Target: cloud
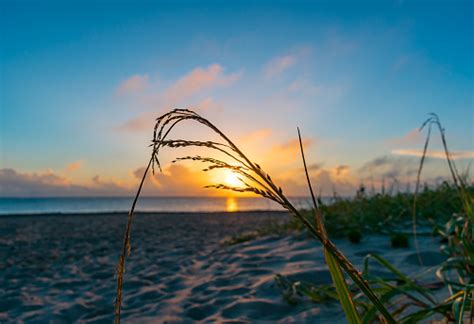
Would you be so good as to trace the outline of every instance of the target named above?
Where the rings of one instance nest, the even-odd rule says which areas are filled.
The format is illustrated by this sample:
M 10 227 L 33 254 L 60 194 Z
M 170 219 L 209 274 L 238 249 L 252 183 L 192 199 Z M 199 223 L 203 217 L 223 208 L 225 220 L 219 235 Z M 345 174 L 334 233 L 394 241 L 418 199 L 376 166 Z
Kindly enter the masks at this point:
M 277 184 L 281 186 L 286 193 L 291 196 L 306 196 L 309 194 L 305 176 L 300 159 L 301 155 L 298 139 L 292 139 L 284 143 L 275 145 L 261 155 L 264 159 L 261 165 L 275 180 Z M 354 193 L 359 182 L 355 178 L 349 165 L 344 164 L 325 167 L 323 162 L 308 164 L 308 171 L 310 175 L 311 181 L 316 191 L 326 195 L 330 195 L 335 191 L 342 195 L 349 195 Z M 304 138 L 303 143 L 305 150 L 309 152 L 309 148 L 316 144 L 316 140 L 309 138 Z M 277 165 L 274 164 L 277 160 Z
M 41 173 L 22 173 L 10 168 L 0 169 L 0 196 L 9 197 L 53 197 L 76 196 L 91 196 L 126 195 L 130 194 L 129 188 L 114 181 L 103 181 L 98 177 L 94 177 L 93 184 L 89 186 L 74 184 L 67 178 L 54 173 L 53 171 L 48 171 Z
M 335 176 L 339 177 L 343 177 L 347 176 L 350 171 L 350 167 L 347 165 L 339 165 L 334 168 L 333 171 L 335 175 Z
M 166 90 L 164 96 L 168 101 L 177 102 L 187 98 L 203 90 L 218 86 L 229 86 L 240 78 L 241 73 L 237 73 L 226 75 L 224 72 L 222 67 L 218 64 L 212 64 L 206 68 L 198 67 L 179 79 Z
M 357 174 L 362 182 L 369 181 L 375 186 L 380 187 L 387 184 L 384 180 L 391 179 L 393 185 L 402 190 L 406 190 L 415 184 L 420 162 L 420 155 L 411 154 L 409 155 L 389 155 L 377 157 L 367 162 L 357 170 Z M 422 183 L 435 186 L 444 181 L 452 181 L 449 169 L 443 157 L 430 159 L 425 160 L 421 176 Z M 458 171 L 467 170 L 469 165 L 468 161 L 460 161 L 457 164 Z M 439 151 L 436 156 L 441 155 Z M 421 152 L 416 153 L 421 155 Z
M 398 147 L 402 146 L 411 145 L 421 145 L 423 142 L 423 138 L 421 133 L 418 128 L 415 128 L 404 135 L 400 137 L 392 139 L 390 139 L 386 142 L 391 146 Z
M 216 172 L 204 172 L 200 169 L 193 169 L 183 164 L 171 164 L 163 168 L 163 172 L 157 171 L 155 174 L 149 173 L 145 182 L 143 189 L 143 195 L 158 196 L 194 196 L 219 195 L 227 194 L 228 193 L 221 190 L 203 188 L 206 186 L 223 180 L 218 177 L 214 180 Z M 134 171 L 134 174 L 137 180 L 142 178 L 145 168 L 139 168 Z
M 126 80 L 125 80 L 117 87 L 116 92 L 118 95 L 122 95 L 132 93 L 139 92 L 145 90 L 148 86 L 149 82 L 149 78 L 148 75 L 138 75 L 138 74 L 132 76 Z
M 273 131 L 269 128 L 262 128 L 264 129 L 259 129 L 255 131 L 245 134 L 238 139 L 242 144 L 243 146 L 247 146 L 257 142 L 260 142 L 267 139 L 271 136 L 272 132 Z
M 312 50 L 310 47 L 300 47 L 291 49 L 289 54 L 278 56 L 273 58 L 264 65 L 263 72 L 264 77 L 268 79 L 276 78 L 284 73 L 294 66 L 307 62 L 306 58 L 311 54 Z
M 418 169 L 419 161 L 418 159 L 407 157 L 381 156 L 367 162 L 359 169 L 359 173 L 361 177 L 367 177 L 379 179 L 388 178 L 396 178 L 408 176 L 412 176 L 416 174 Z
M 309 171 L 317 171 L 322 169 L 324 165 L 323 163 L 315 163 L 308 165 L 307 168 Z
M 324 105 L 334 102 L 336 102 L 342 98 L 347 91 L 348 88 L 347 85 L 343 85 L 329 84 L 325 85 L 321 84 L 316 84 L 308 78 L 304 77 L 299 77 L 294 80 L 287 86 L 287 90 L 289 95 L 293 95 L 293 98 L 306 98 L 306 99 L 317 96 L 317 100 L 319 104 Z
M 278 152 L 278 154 L 289 154 L 291 155 L 295 153 L 299 153 L 300 151 L 300 147 L 299 140 L 297 139 L 293 139 L 281 144 L 274 146 L 273 151 Z M 315 141 L 313 139 L 309 138 L 303 138 L 302 141 L 303 147 L 305 148 L 309 147 L 313 145 Z
M 283 56 L 277 57 L 273 59 L 269 62 L 266 65 L 264 69 L 264 75 L 267 79 L 271 79 L 276 77 L 280 75 L 294 65 L 297 61 L 296 55 L 291 54 Z
M 213 64 L 205 68 L 199 67 L 193 70 L 175 81 L 164 90 L 142 99 L 146 102 L 148 102 L 150 107 L 153 107 L 153 111 L 146 111 L 118 126 L 116 130 L 123 131 L 130 131 L 134 132 L 139 131 L 150 130 L 153 125 L 155 118 L 164 111 L 179 106 L 191 107 L 197 111 L 218 110 L 222 109 L 222 105 L 216 102 L 212 96 L 205 96 L 207 91 L 217 87 L 222 87 L 229 86 L 238 80 L 242 74 L 241 72 L 228 74 L 225 73 L 223 68 L 218 64 Z
M 290 83 L 288 87 L 288 91 L 293 92 L 301 93 L 309 95 L 313 95 L 321 93 L 323 89 L 323 87 L 319 86 L 317 86 L 310 81 L 306 79 L 302 78 L 299 78 Z
M 321 194 L 324 196 L 332 195 L 335 191 L 340 195 L 346 196 L 353 195 L 356 191 L 358 182 L 356 180 L 350 173 L 350 167 L 343 165 L 330 168 L 323 168 L 321 162 L 309 170 L 311 182 L 316 194 Z M 295 169 L 284 177 L 276 178 L 276 182 L 283 188 L 284 192 L 292 196 L 308 196 L 309 193 L 307 183 L 303 171 L 300 169 Z
M 206 97 L 198 103 L 192 109 L 197 112 L 205 112 L 207 113 L 211 111 L 220 111 L 223 109 L 223 105 L 221 103 L 214 101 L 216 100 L 212 97 Z
M 264 163 L 274 167 L 275 161 L 278 161 L 278 165 L 280 168 L 284 168 L 288 165 L 293 164 L 299 159 L 301 155 L 300 151 L 299 140 L 295 138 L 284 143 L 275 145 L 262 155 Z M 305 150 L 308 150 L 315 142 L 312 138 L 303 138 L 303 145 Z
M 399 155 L 407 156 L 422 157 L 423 154 L 423 150 L 413 149 L 395 149 L 397 150 L 392 150 L 392 154 Z M 474 151 L 455 151 L 450 153 L 450 155 L 453 160 L 468 159 L 474 159 Z M 426 156 L 430 158 L 441 159 L 446 159 L 445 151 L 439 150 L 428 150 Z
M 73 172 L 81 168 L 83 163 L 83 162 L 79 160 L 69 164 L 68 166 L 67 164 L 66 170 L 69 172 Z
M 116 128 L 117 130 L 126 132 L 130 132 L 151 131 L 156 121 L 156 118 L 161 115 L 161 111 L 147 111 L 140 114 L 136 117 L 129 120 Z M 217 112 L 223 110 L 223 105 L 216 101 L 211 97 L 206 97 L 195 105 L 188 108 L 196 112 L 201 113 Z M 167 108 L 172 107 L 172 105 Z
M 156 112 L 149 111 L 140 114 L 140 115 L 127 121 L 121 125 L 119 125 L 116 129 L 119 131 L 129 132 L 150 131 L 152 130 L 156 119 L 160 114 Z

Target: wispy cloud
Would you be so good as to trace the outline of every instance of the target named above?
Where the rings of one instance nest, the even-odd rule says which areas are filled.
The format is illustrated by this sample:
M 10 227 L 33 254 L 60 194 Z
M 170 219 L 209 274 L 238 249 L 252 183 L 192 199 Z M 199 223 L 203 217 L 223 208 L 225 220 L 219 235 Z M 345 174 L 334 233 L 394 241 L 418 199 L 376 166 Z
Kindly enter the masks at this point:
M 291 84 L 287 87 L 290 92 L 294 92 L 301 93 L 308 95 L 313 95 L 318 94 L 322 92 L 322 87 L 317 85 L 313 84 L 310 80 L 302 78 L 299 78 L 290 83 Z
M 399 146 L 414 145 L 419 145 L 423 143 L 423 138 L 421 133 L 418 128 L 415 128 L 404 135 L 400 137 L 387 140 L 387 144 L 391 146 L 395 146 L 401 147 Z
M 398 155 L 409 156 L 420 157 L 424 154 L 422 150 L 412 149 L 395 149 L 397 150 L 392 150 L 392 154 Z M 474 151 L 454 151 L 450 153 L 451 158 L 455 160 L 462 159 L 474 159 Z M 439 159 L 446 159 L 446 155 L 444 151 L 440 150 L 429 150 L 426 155 L 427 157 Z
M 271 61 L 267 63 L 264 69 L 264 75 L 267 79 L 271 79 L 277 77 L 283 73 L 291 67 L 297 62 L 297 57 L 293 54 L 277 57 L 271 60 Z
M 149 83 L 149 79 L 148 75 L 140 75 L 136 74 L 138 75 L 134 75 L 120 83 L 116 90 L 117 95 L 122 95 L 132 93 L 140 92 L 144 90 L 148 87 Z

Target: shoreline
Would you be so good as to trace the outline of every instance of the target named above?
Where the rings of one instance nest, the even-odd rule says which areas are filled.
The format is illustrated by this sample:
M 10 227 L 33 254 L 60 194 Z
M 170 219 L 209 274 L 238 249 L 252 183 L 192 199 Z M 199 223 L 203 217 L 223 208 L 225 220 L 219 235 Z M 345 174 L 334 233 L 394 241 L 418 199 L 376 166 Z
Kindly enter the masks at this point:
M 289 212 L 285 210 L 246 210 L 242 211 L 182 211 L 184 212 L 176 211 L 138 211 L 134 212 L 134 216 L 145 215 L 215 215 L 219 214 L 228 215 L 260 214 L 282 214 L 289 215 Z M 28 217 L 40 217 L 63 216 L 71 217 L 94 216 L 127 216 L 129 212 L 127 211 L 115 211 L 110 212 L 58 212 L 36 213 L 0 214 L 0 219 L 5 218 Z

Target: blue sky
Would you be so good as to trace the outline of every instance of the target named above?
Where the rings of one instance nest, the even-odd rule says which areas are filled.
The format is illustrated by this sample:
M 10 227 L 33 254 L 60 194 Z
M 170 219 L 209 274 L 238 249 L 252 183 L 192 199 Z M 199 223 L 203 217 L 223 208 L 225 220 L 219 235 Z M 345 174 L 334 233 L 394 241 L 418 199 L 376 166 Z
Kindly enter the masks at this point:
M 396 168 L 400 178 L 408 180 L 410 172 L 398 170 L 416 164 L 416 154 L 423 144 L 422 136 L 414 132 L 431 111 L 438 114 L 446 128 L 451 149 L 457 153 L 459 163 L 465 168 L 473 159 L 474 27 L 474 2 L 444 1 L 349 1 L 205 2 L 99 1 L 50 2 L 2 1 L 1 5 L 0 162 L 1 195 L 128 195 L 136 184 L 136 173 L 145 163 L 150 152 L 147 147 L 155 117 L 174 107 L 192 107 L 222 127 L 259 161 L 263 161 L 294 194 L 301 194 L 297 173 L 300 166 L 293 148 L 296 126 L 300 126 L 307 141 L 309 158 L 318 166 L 313 178 L 327 189 L 334 186 L 348 191 L 368 177 L 380 180 Z M 149 194 L 201 194 L 200 188 L 180 191 L 178 185 L 183 173 L 188 172 L 205 182 L 192 166 L 182 166 L 180 170 L 170 169 L 149 187 Z M 427 175 L 432 178 L 447 173 L 444 164 L 435 155 L 440 146 L 435 141 L 432 166 Z M 383 170 L 364 171 L 371 162 L 382 157 L 389 161 Z M 190 127 L 181 131 L 187 136 L 204 136 L 198 128 Z M 169 161 L 176 153 L 165 155 Z

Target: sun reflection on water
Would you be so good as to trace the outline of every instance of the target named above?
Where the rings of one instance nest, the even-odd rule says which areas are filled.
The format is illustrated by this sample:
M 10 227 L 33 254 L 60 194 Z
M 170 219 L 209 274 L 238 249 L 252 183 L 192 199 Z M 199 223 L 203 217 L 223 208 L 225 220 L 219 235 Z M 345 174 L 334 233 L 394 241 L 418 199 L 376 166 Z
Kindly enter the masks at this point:
M 226 204 L 226 211 L 229 212 L 234 212 L 238 210 L 238 208 L 237 199 L 234 197 L 227 197 Z

